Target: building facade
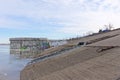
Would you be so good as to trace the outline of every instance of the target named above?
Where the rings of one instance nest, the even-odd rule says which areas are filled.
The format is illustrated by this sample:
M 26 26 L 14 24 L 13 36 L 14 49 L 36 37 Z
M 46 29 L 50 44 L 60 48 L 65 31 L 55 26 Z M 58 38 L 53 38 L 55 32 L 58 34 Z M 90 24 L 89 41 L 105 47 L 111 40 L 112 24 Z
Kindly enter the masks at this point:
M 31 55 L 31 57 L 37 54 L 42 52 L 44 50 L 50 47 L 49 42 L 46 38 L 10 38 L 10 53 L 12 54 L 16 54 L 22 56 L 30 57 Z

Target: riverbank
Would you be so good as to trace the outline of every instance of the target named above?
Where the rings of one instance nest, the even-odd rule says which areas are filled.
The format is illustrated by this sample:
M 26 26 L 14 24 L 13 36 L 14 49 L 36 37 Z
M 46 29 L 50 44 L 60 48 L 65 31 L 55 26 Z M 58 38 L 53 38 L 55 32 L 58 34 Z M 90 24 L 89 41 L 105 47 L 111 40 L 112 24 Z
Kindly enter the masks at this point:
M 79 39 L 73 40 L 68 43 L 70 45 L 74 45 L 78 46 L 77 44 L 80 42 L 90 42 L 90 44 L 73 48 L 60 54 L 56 56 L 46 56 L 50 58 L 47 58 L 39 61 L 39 57 L 37 61 L 32 64 L 28 65 L 21 71 L 20 80 L 117 80 L 120 76 L 120 67 L 119 69 L 120 62 L 119 64 L 120 57 L 120 53 L 119 55 L 120 49 L 120 30 L 115 30 L 109 32 L 95 35 L 81 38 Z M 49 53 L 45 52 L 47 53 L 42 54 L 42 56 L 46 54 L 52 54 L 51 52 Z M 58 48 L 56 50 L 58 51 L 62 49 L 60 48 L 59 50 Z

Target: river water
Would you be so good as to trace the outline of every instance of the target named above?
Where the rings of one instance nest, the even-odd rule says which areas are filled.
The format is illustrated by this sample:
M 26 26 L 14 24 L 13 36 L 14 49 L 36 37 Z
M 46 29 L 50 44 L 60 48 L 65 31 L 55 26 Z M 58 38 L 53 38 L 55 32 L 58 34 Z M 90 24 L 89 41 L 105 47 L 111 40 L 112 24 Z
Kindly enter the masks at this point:
M 30 60 L 31 59 L 19 58 L 18 56 L 11 54 L 13 55 L 10 55 L 10 51 L 9 47 L 10 49 L 9 45 L 0 45 L 0 80 L 20 80 L 20 72 Z

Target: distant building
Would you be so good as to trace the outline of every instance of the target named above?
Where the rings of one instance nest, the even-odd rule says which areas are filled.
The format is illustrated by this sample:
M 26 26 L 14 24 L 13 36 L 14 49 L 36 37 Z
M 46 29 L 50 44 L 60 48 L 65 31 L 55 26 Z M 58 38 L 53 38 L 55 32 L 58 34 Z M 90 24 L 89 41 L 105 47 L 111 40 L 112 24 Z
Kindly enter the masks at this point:
M 67 42 L 67 40 L 49 40 L 49 43 L 51 47 L 54 47 L 66 44 Z
M 10 52 L 11 54 L 15 54 L 24 56 L 29 57 L 39 53 L 44 50 L 50 47 L 48 40 L 45 38 L 10 38 Z

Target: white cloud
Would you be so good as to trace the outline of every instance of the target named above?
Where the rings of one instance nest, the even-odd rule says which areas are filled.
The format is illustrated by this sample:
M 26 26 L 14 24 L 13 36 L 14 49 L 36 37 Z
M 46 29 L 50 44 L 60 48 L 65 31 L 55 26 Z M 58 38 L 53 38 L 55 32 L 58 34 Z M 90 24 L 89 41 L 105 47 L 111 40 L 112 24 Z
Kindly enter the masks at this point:
M 27 26 L 31 27 L 30 26 L 30 24 L 25 22 L 21 21 L 12 20 L 6 17 L 0 17 L 0 28 L 13 29 L 19 29 L 17 30 L 22 29 L 26 29 Z M 25 26 L 26 24 L 26 28 Z
M 58 31 L 70 34 L 77 34 L 77 35 L 81 33 L 82 34 L 86 33 L 87 32 L 91 31 L 95 32 L 102 28 L 104 28 L 104 25 L 108 25 L 109 23 L 113 24 L 113 27 L 118 28 L 120 27 L 120 22 L 119 24 L 120 18 L 120 14 L 118 13 L 114 14 L 116 13 L 102 12 L 90 12 L 81 14 L 81 15 L 84 16 L 84 19 L 81 19 L 81 16 L 79 16 L 79 15 L 75 17 L 70 19 L 69 17 L 69 20 L 71 20 L 69 23 L 63 25 L 65 26 L 63 27 Z M 73 24 L 71 24 L 71 23 L 75 23 Z M 70 24 L 69 26 L 69 24 L 70 22 Z
M 49 21 L 49 23 L 53 24 L 60 25 L 63 27 L 58 30 L 61 32 L 69 33 L 73 34 L 76 34 L 80 32 L 91 31 L 91 30 L 95 31 L 96 30 L 105 24 L 111 23 L 117 27 L 119 27 L 120 25 L 119 23 L 120 19 L 119 15 L 120 5 L 119 6 L 120 2 L 119 0 L 81 0 L 1 0 L 0 3 L 0 16 L 12 15 L 19 16 L 28 17 L 38 22 L 44 19 L 48 19 L 50 20 L 52 18 L 56 19 L 56 21 Z M 26 26 L 30 24 L 23 21 L 19 22 L 8 18 L 1 18 L 0 21 L 0 26 L 4 27 L 6 26 L 13 27 L 24 26 L 24 25 Z M 12 26 L 9 26 L 10 25 Z

